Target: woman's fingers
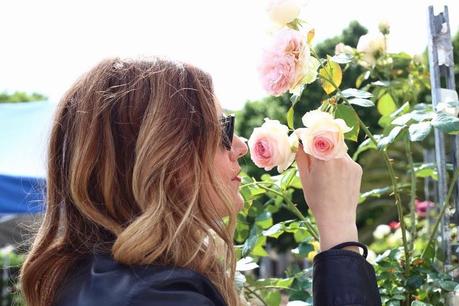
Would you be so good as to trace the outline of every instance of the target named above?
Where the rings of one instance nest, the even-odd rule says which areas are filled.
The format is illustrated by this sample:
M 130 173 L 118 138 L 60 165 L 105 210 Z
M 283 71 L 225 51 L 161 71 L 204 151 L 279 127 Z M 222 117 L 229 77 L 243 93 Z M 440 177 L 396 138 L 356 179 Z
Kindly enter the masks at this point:
M 310 172 L 311 160 L 312 156 L 304 152 L 302 144 L 300 144 L 298 148 L 298 150 L 296 154 L 296 160 L 297 164 L 300 169 L 305 169 L 309 172 Z

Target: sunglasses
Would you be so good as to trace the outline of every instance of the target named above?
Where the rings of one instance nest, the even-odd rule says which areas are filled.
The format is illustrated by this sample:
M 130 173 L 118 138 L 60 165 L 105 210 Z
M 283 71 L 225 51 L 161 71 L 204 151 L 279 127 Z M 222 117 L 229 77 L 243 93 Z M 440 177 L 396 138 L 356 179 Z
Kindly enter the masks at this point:
M 223 116 L 220 120 L 220 121 L 222 128 L 222 144 L 225 148 L 227 150 L 231 150 L 232 143 L 233 139 L 234 129 L 234 124 L 235 116 L 236 115 L 232 114 L 227 116 L 223 115 Z

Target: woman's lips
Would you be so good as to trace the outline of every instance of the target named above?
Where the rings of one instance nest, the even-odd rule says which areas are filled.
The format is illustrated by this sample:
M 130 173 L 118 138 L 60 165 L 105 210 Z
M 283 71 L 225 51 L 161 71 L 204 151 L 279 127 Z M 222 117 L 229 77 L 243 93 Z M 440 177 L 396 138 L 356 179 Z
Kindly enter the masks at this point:
M 239 176 L 235 177 L 232 179 L 232 181 L 236 181 L 241 182 L 241 177 Z

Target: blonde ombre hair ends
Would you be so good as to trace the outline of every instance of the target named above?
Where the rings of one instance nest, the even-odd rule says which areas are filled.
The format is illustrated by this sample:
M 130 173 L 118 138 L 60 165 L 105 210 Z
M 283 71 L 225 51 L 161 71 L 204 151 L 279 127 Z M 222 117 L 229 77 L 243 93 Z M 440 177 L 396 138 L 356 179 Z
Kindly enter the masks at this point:
M 103 61 L 77 81 L 68 91 L 58 105 L 49 142 L 47 183 L 46 212 L 21 271 L 21 288 L 28 306 L 47 306 L 52 304 L 58 294 L 60 285 L 82 258 L 97 252 L 111 253 L 115 260 L 130 265 L 162 264 L 190 268 L 208 277 L 230 306 L 239 304 L 234 284 L 235 260 L 233 250 L 234 212 L 223 186 L 213 174 L 212 163 L 221 142 L 221 131 L 211 78 L 203 71 L 187 64 L 157 58 L 150 60 L 132 60 L 110 59 Z M 212 193 L 217 195 L 230 218 L 226 225 L 211 199 Z M 223 255 L 217 247 L 221 239 L 225 244 Z

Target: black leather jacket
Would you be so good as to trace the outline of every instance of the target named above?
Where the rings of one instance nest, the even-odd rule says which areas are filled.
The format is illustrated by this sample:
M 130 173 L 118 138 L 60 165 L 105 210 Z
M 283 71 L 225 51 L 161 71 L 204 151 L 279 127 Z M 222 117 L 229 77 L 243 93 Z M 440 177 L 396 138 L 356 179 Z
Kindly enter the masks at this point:
M 188 269 L 153 265 L 149 266 L 127 266 L 117 263 L 108 255 L 97 254 L 82 262 L 62 285 L 56 300 L 55 306 L 208 306 L 226 306 L 221 296 L 209 280 L 200 274 Z M 314 306 L 380 306 L 381 304 L 373 268 L 362 256 L 354 252 L 346 250 L 330 250 L 319 253 L 314 259 L 313 286 Z

